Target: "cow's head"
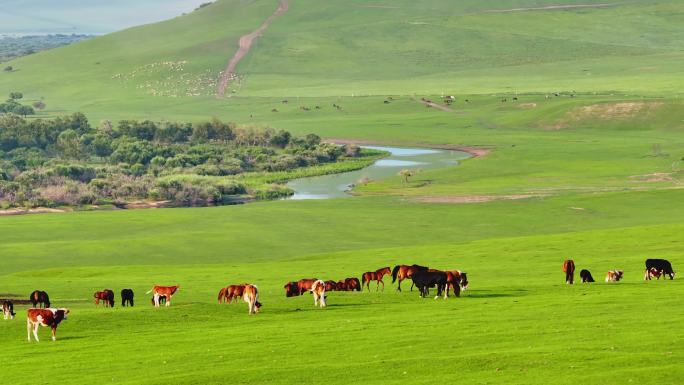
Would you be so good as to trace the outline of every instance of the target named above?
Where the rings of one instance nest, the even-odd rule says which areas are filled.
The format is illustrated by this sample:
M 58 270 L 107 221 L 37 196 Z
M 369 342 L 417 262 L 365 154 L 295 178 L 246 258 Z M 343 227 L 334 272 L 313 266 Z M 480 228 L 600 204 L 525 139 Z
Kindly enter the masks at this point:
M 256 312 L 258 313 L 260 309 L 262 306 L 262 304 L 258 301 L 257 300 L 255 304 Z
M 467 273 L 465 272 L 460 272 L 460 286 L 462 290 L 466 290 L 468 288 L 468 284 Z

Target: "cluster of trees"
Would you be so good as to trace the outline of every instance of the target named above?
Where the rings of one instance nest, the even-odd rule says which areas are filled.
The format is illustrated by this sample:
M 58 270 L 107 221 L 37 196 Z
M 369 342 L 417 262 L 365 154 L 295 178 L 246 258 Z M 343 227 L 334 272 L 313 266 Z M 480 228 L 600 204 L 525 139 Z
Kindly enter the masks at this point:
M 58 47 L 81 41 L 92 37 L 91 35 L 75 34 L 53 34 L 51 35 L 37 35 L 13 37 L 9 36 L 0 37 L 0 62 L 8 61 L 15 58 Z M 12 71 L 11 66 L 6 66 L 4 70 L 8 72 Z
M 35 111 L 33 107 L 21 104 L 19 100 L 23 98 L 23 94 L 20 92 L 11 92 L 8 99 L 4 103 L 0 103 L 0 113 L 11 113 L 22 116 L 26 117 L 29 115 L 34 115 Z M 39 109 L 43 109 L 46 105 L 41 101 L 37 101 L 39 102 L 34 103 L 35 107 Z
M 84 114 L 76 113 L 71 115 L 48 120 L 42 119 L 25 119 L 15 114 L 0 115 L 0 206 L 47 206 L 113 203 L 137 200 L 169 200 L 178 205 L 216 204 L 247 194 L 260 198 L 272 198 L 292 193 L 280 185 L 257 190 L 242 184 L 236 175 L 253 172 L 265 173 L 288 170 L 336 161 L 340 158 L 358 156 L 358 150 L 320 142 L 321 138 L 312 134 L 299 138 L 284 130 L 243 128 L 214 119 L 199 124 L 124 120 L 115 125 L 105 120 L 97 127 L 93 127 Z

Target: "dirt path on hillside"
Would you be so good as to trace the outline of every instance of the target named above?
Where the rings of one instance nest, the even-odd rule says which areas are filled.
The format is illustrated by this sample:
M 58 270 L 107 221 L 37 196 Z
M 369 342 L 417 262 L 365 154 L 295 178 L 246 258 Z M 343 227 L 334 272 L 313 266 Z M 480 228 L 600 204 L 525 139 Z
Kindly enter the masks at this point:
M 581 8 L 597 8 L 608 7 L 618 5 L 617 3 L 602 3 L 600 4 L 578 4 L 556 5 L 537 7 L 517 8 L 505 9 L 485 10 L 481 12 L 486 13 L 498 13 L 521 12 L 529 11 L 550 10 L 559 10 Z
M 263 22 L 259 28 L 249 34 L 242 36 L 239 40 L 239 48 L 232 58 L 230 60 L 221 76 L 218 86 L 217 93 L 218 97 L 224 97 L 227 88 L 230 83 L 236 76 L 235 69 L 240 60 L 249 52 L 253 43 L 274 20 L 285 13 L 289 8 L 289 0 L 280 0 L 277 10 Z

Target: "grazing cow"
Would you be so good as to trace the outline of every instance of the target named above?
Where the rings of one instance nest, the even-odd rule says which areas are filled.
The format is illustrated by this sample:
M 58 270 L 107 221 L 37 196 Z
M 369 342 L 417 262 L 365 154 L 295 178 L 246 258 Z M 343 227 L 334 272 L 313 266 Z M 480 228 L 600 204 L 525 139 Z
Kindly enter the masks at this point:
M 564 262 L 562 267 L 563 271 L 566 275 L 566 284 L 572 284 L 574 283 L 574 279 L 575 265 L 573 260 L 569 259 Z
M 122 307 L 123 305 L 124 307 L 128 305 L 132 307 L 134 306 L 134 293 L 132 289 L 123 289 L 121 292 Z
M 249 315 L 258 313 L 260 308 L 262 305 L 259 301 L 258 289 L 256 285 L 246 284 L 243 291 L 243 300 L 248 304 L 249 310 Z
M 392 284 L 398 279 L 398 284 L 397 291 L 401 291 L 401 283 L 403 280 L 411 278 L 413 274 L 417 271 L 427 271 L 428 267 L 417 265 L 415 264 L 410 266 L 408 265 L 399 265 L 395 266 L 392 272 L 392 278 L 393 276 Z M 411 289 L 411 291 L 413 287 L 413 283 Z
M 607 272 L 607 274 L 605 278 L 605 282 L 616 282 L 620 281 L 623 277 L 624 273 L 623 270 L 612 270 Z
M 583 283 L 588 283 L 595 282 L 595 281 L 591 274 L 589 270 L 585 269 L 584 269 L 580 271 L 580 276 L 582 284 Z
M 326 301 L 326 286 L 325 282 L 321 280 L 316 280 L 311 287 L 311 291 L 313 295 L 314 301 L 315 306 L 319 306 L 319 302 L 321 308 L 325 307 L 327 306 Z
M 149 291 L 145 294 L 153 293 L 154 297 L 154 303 L 155 307 L 159 307 L 160 305 L 159 301 L 160 297 L 164 297 L 166 301 L 165 306 L 170 306 L 172 297 L 180 287 L 179 285 L 173 286 L 160 286 L 156 285 Z
M 447 298 L 446 292 L 448 279 L 446 272 L 436 271 L 427 271 L 421 270 L 414 273 L 411 278 L 414 284 L 419 290 L 421 294 L 420 296 L 424 298 L 428 296 L 430 287 L 437 287 L 437 294 L 435 298 L 436 300 L 444 292 L 444 298 Z
M 335 291 L 337 286 L 335 281 L 331 280 L 327 280 L 329 281 L 325 281 L 325 285 L 326 291 Z
M 311 291 L 311 288 L 314 282 L 319 279 L 313 278 L 311 279 L 302 279 L 298 281 L 294 282 L 289 282 L 284 286 L 286 294 L 286 297 L 298 296 L 303 294 L 304 292 Z
M 372 272 L 365 272 L 362 276 L 362 286 L 366 285 L 370 292 L 370 282 L 374 280 L 377 281 L 376 291 L 378 291 L 381 283 L 384 291 L 384 284 L 383 279 L 384 275 L 389 275 L 392 273 L 390 267 L 385 267 Z
M 674 272 L 671 264 L 668 260 L 662 259 L 647 259 L 645 263 L 646 265 L 646 269 L 647 273 L 653 268 L 665 275 L 669 276 L 671 280 L 674 278 L 675 272 Z
M 5 320 L 10 319 L 14 319 L 16 313 L 14 313 L 13 308 L 13 304 L 10 300 L 5 300 L 3 303 L 2 307 L 4 318 Z
M 35 308 L 39 303 L 41 308 L 49 308 L 50 306 L 50 302 L 48 294 L 44 291 L 41 291 L 37 290 L 30 294 L 29 300 L 34 308 Z
M 99 305 L 100 301 L 103 301 L 104 305 L 104 307 L 114 307 L 114 293 L 113 291 L 109 289 L 105 289 L 105 290 L 97 292 L 96 291 L 94 295 L 95 301 L 95 306 Z
M 56 341 L 56 330 L 58 326 L 62 321 L 67 319 L 68 309 L 60 308 L 61 309 L 49 308 L 44 309 L 40 308 L 30 308 L 27 312 L 27 325 L 28 341 L 31 342 L 31 334 L 32 332 L 37 343 L 39 341 L 38 334 L 38 330 L 39 326 L 47 327 L 51 327 L 52 331 L 52 340 Z
M 662 275 L 663 275 L 663 271 L 660 271 L 655 268 L 652 267 L 652 268 L 646 270 L 644 278 L 644 280 L 650 280 L 654 277 L 659 280 Z

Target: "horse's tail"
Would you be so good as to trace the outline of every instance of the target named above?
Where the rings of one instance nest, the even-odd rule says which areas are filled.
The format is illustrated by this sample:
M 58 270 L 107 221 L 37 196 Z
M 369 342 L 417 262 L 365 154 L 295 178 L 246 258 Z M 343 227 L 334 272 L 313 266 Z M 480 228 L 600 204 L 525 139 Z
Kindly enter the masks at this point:
M 398 265 L 394 267 L 392 271 L 392 279 L 393 277 L 392 283 L 396 283 L 395 282 L 397 278 L 397 275 L 399 271 L 401 266 L 399 265 Z
M 152 293 L 153 289 L 154 291 L 154 286 L 153 288 L 146 292 L 145 294 L 149 294 Z
M 221 289 L 218 294 L 218 300 L 219 304 L 221 303 L 223 298 L 224 298 L 226 290 L 225 286 L 224 288 Z

